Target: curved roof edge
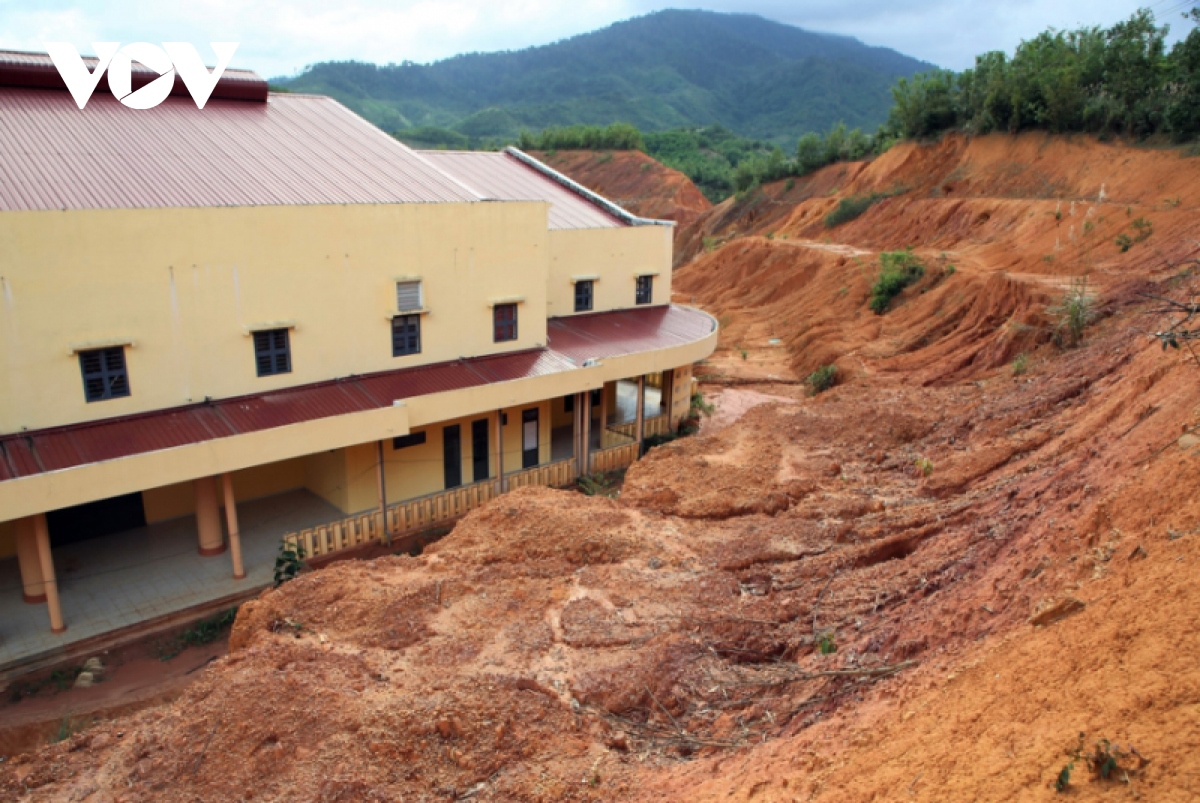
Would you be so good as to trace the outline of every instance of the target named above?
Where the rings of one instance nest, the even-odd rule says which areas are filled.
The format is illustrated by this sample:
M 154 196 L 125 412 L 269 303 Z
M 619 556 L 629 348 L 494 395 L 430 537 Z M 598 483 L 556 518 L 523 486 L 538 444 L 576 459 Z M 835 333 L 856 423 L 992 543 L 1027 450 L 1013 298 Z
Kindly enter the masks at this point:
M 663 226 L 672 227 L 676 225 L 674 221 L 638 217 L 612 202 L 513 146 L 509 146 L 503 151 L 520 161 L 608 212 L 630 226 Z

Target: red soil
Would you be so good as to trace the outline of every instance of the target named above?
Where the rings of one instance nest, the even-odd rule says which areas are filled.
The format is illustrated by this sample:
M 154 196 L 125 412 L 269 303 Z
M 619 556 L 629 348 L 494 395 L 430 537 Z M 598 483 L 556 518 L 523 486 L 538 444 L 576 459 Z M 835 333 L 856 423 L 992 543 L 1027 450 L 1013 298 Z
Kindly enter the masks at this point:
M 557 151 L 552 154 L 541 152 L 533 154 L 540 160 L 638 216 L 675 221 L 682 226 L 691 222 L 713 206 L 686 175 L 665 166 L 643 153 L 636 151 Z
M 0 795 L 23 800 L 828 800 L 1046 800 L 1079 735 L 1133 745 L 1150 763 L 1127 759 L 1109 781 L 1076 764 L 1067 799 L 1195 800 L 1200 792 L 1200 590 L 1194 580 L 1200 553 L 1200 437 L 1200 365 L 1144 335 L 1161 324 L 1142 291 L 1182 298 L 1195 288 L 1188 235 L 1200 221 L 1200 161 L 1162 152 L 1028 136 L 900 147 L 871 164 L 842 166 L 714 208 L 688 228 L 697 259 L 678 271 L 678 286 L 725 321 L 720 357 L 701 370 L 724 384 L 752 381 L 767 400 L 729 392 L 726 424 L 658 448 L 629 470 L 620 501 L 538 489 L 519 490 L 471 514 L 423 556 L 337 563 L 244 606 L 230 648 L 178 701 L 11 760 L 0 767 Z M 865 309 L 877 251 L 914 244 L 930 269 L 880 317 Z M 1051 311 L 1067 279 L 1090 274 L 1100 316 L 1077 349 L 1055 347 Z M 813 398 L 799 385 L 765 381 L 755 359 L 765 355 L 799 377 L 830 361 L 842 369 L 838 386 Z M 906 185 L 910 189 L 829 232 L 821 220 L 841 194 Z M 1122 254 L 1112 242 L 1122 226 L 1144 216 L 1155 232 Z M 1096 223 L 1072 242 L 1062 229 L 1083 219 Z M 1027 354 L 1025 373 L 1009 367 L 1016 354 Z M 1094 202 L 1100 183 L 1115 201 Z M 703 236 L 726 242 L 707 254 Z

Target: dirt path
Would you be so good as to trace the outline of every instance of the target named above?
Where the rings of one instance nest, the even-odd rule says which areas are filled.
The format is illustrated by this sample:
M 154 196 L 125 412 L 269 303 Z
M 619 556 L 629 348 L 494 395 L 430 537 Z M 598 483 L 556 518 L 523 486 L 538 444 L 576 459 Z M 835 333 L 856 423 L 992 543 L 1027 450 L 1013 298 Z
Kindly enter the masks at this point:
M 16 680 L 4 691 L 0 707 L 0 756 L 11 756 L 43 745 L 67 733 L 114 719 L 133 712 L 174 700 L 196 678 L 201 669 L 229 651 L 227 637 L 201 647 L 191 647 L 164 661 L 157 646 L 165 640 L 165 636 L 157 636 L 97 655 L 105 668 L 97 683 L 87 688 L 67 687 L 61 690 L 50 679 L 49 671 Z M 33 695 L 27 693 L 33 685 L 42 686 Z

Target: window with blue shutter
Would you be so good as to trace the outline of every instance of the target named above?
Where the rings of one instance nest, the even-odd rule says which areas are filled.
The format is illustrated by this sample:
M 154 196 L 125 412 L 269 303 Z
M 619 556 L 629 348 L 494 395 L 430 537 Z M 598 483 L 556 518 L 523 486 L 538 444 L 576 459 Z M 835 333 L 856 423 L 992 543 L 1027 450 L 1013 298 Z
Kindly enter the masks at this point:
M 90 402 L 129 396 L 130 388 L 123 347 L 122 346 L 80 352 L 79 357 L 85 392 L 85 401 Z
M 287 329 L 269 330 L 253 332 L 257 375 L 261 377 L 287 373 L 291 372 L 289 334 Z

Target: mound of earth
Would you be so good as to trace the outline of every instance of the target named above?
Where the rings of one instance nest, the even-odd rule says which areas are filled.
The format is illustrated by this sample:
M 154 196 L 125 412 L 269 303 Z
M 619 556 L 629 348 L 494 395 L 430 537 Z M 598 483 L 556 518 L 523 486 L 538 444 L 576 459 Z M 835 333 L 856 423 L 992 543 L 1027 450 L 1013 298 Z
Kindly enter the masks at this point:
M 712 208 L 712 204 L 686 175 L 664 165 L 640 151 L 556 151 L 552 153 L 536 152 L 535 157 L 638 216 L 655 219 L 675 221 L 682 227 Z
M 0 765 L 0 797 L 19 800 L 881 801 L 1049 799 L 1065 768 L 1071 799 L 1195 800 L 1200 774 L 1200 631 L 1194 625 L 1200 540 L 1200 366 L 1187 349 L 1164 351 L 1147 333 L 1164 327 L 1158 296 L 1186 300 L 1200 291 L 1185 233 L 1197 225 L 1197 160 L 1079 140 L 950 137 L 931 147 L 902 146 L 869 164 L 839 166 L 717 207 L 692 226 L 722 240 L 679 271 L 681 288 L 723 319 L 722 350 L 700 373 L 721 386 L 718 425 L 656 448 L 628 471 L 620 500 L 533 488 L 516 491 L 471 514 L 424 555 L 338 563 L 268 592 L 239 612 L 228 656 L 214 662 L 177 702 L 88 730 Z M 865 308 L 878 252 L 914 244 L 927 272 L 880 316 Z M 824 235 L 823 213 L 844 193 L 900 185 L 910 188 Z M 1065 286 L 1087 274 L 1090 312 L 1081 343 L 1067 348 L 1059 325 Z M 835 387 L 812 397 L 798 379 L 822 363 L 839 367 Z M 1123 250 L 1113 242 L 1118 221 L 1147 219 L 1153 233 Z M 1060 226 L 1095 221 L 1072 243 Z M 1042 258 L 1057 229 L 1063 247 Z

